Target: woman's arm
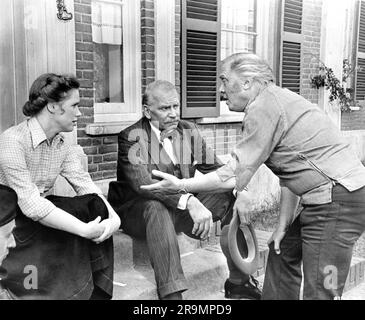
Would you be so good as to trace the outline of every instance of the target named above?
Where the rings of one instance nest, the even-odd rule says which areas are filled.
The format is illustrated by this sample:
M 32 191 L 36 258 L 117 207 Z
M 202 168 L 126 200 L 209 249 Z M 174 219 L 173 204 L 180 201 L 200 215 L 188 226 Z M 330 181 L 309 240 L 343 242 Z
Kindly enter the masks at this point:
M 37 187 L 33 182 L 25 160 L 26 148 L 24 145 L 24 141 L 17 136 L 9 135 L 0 135 L 0 144 L 2 147 L 2 151 L 0 154 L 0 172 L 5 178 L 9 186 L 16 191 L 18 198 L 18 204 L 24 215 L 31 219 L 40 223 L 48 227 L 68 232 L 85 238 L 92 239 L 100 236 L 104 232 L 105 226 L 99 224 L 100 218 L 88 223 L 83 222 L 65 211 L 58 208 L 51 202 L 47 199 L 42 197 Z
M 120 218 L 103 195 L 99 195 L 99 196 L 104 202 L 108 210 L 109 214 L 109 218 L 102 221 L 100 224 L 104 226 L 105 228 L 103 233 L 98 237 L 92 240 L 97 243 L 98 243 L 102 242 L 112 236 L 112 234 L 118 230 L 120 226 L 121 222 Z
M 89 239 L 94 239 L 99 237 L 104 233 L 105 227 L 100 223 L 101 217 L 98 217 L 94 220 L 88 223 L 85 223 L 63 210 L 57 207 L 46 216 L 39 220 L 38 220 L 42 225 L 74 234 L 81 237 Z

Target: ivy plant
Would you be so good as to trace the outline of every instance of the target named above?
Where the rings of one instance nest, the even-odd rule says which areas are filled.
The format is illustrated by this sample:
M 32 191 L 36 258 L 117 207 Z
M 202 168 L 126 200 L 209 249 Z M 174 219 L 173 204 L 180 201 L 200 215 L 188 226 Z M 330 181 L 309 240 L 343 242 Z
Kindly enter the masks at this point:
M 354 71 L 355 70 L 350 63 L 348 59 L 343 59 L 343 76 L 341 81 L 336 77 L 332 69 L 328 67 L 322 62 L 320 62 L 319 71 L 317 75 L 311 77 L 311 86 L 318 89 L 323 87 L 329 91 L 329 101 L 332 102 L 336 100 L 338 101 L 341 109 L 341 111 L 348 112 L 352 111 L 350 107 L 358 106 L 357 102 L 353 99 L 353 88 L 347 88 L 346 85 L 347 80 Z

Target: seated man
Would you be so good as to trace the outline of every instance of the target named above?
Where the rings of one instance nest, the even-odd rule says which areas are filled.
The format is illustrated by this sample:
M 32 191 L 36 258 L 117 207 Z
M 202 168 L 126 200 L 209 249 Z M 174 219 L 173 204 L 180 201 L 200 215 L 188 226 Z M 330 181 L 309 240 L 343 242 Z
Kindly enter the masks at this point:
M 157 182 L 151 176 L 151 171 L 155 169 L 172 174 L 180 178 L 191 178 L 197 170 L 204 174 L 214 171 L 222 165 L 212 151 L 207 147 L 196 126 L 192 123 L 179 119 L 180 107 L 178 94 L 174 86 L 166 81 L 155 81 L 147 86 L 143 99 L 143 107 L 144 117 L 128 128 L 120 132 L 118 141 L 119 147 L 118 156 L 117 183 L 111 184 L 110 194 L 115 193 L 112 189 L 118 185 L 124 195 L 122 200 L 109 197 L 110 202 L 121 218 L 121 226 L 126 233 L 134 237 L 146 238 L 152 265 L 154 269 L 159 299 L 181 299 L 183 291 L 187 290 L 187 283 L 182 269 L 176 232 L 183 232 L 189 236 L 198 239 L 205 239 L 208 235 L 212 221 L 222 220 L 222 226 L 229 224 L 232 217 L 232 210 L 234 199 L 232 192 L 219 193 L 191 194 L 182 192 L 171 194 L 156 192 L 144 192 L 139 186 Z M 246 274 L 242 274 L 234 265 L 229 255 L 226 237 L 228 228 L 225 228 L 221 241 L 223 251 L 227 258 L 230 276 L 225 285 L 226 298 L 245 298 L 260 299 L 260 294 L 256 280 Z
M 12 189 L 0 184 L 0 279 L 6 278 L 6 272 L 1 266 L 3 261 L 6 257 L 8 253 L 9 249 L 15 247 L 15 240 L 12 232 L 15 226 L 15 221 L 17 202 L 17 197 L 16 193 Z M 12 300 L 13 297 L 10 291 L 3 287 L 2 287 L 0 282 L 0 300 Z

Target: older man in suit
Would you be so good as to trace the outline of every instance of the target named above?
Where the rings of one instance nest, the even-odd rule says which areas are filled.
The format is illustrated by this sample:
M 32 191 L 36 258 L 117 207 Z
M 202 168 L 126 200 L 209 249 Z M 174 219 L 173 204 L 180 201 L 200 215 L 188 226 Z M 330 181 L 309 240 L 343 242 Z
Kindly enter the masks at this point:
M 121 218 L 121 225 L 125 232 L 135 237 L 146 238 L 152 265 L 154 269 L 159 299 L 181 299 L 183 291 L 187 290 L 187 283 L 182 269 L 176 232 L 183 232 L 189 236 L 198 239 L 205 239 L 208 235 L 212 221 L 221 220 L 221 225 L 227 225 L 231 221 L 234 198 L 232 192 L 209 193 L 192 195 L 182 190 L 178 193 L 168 194 L 157 191 L 151 192 L 141 190 L 140 186 L 156 182 L 151 173 L 155 169 L 172 174 L 179 178 L 188 178 L 194 176 L 196 169 L 204 174 L 215 170 L 222 165 L 212 150 L 207 147 L 195 124 L 179 119 L 180 107 L 178 92 L 170 82 L 158 80 L 148 85 L 143 98 L 143 107 L 144 117 L 128 128 L 120 132 L 118 142 L 118 155 L 117 182 L 110 185 L 109 200 Z M 260 299 L 260 291 L 257 287 L 257 281 L 248 275 L 241 273 L 234 265 L 230 257 L 226 239 L 227 229 L 223 229 L 221 242 L 223 251 L 227 258 L 230 275 L 225 284 L 226 297 Z

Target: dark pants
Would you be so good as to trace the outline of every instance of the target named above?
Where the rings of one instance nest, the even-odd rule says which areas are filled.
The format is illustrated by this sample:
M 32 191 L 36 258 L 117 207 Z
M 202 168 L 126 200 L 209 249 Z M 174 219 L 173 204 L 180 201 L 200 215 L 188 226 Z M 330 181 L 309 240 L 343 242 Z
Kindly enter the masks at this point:
M 62 231 L 47 227 L 24 216 L 19 209 L 16 219 L 16 226 L 13 232 L 16 242 L 16 247 L 11 249 L 2 266 L 7 270 L 7 278 L 2 281 L 4 286 L 21 299 L 88 299 L 96 297 L 110 299 L 112 295 L 113 285 L 113 241 L 111 237 L 100 244 L 96 244 L 90 240 Z M 52 196 L 47 198 L 57 206 L 84 222 L 93 221 L 98 215 L 103 219 L 108 218 L 108 211 L 102 199 L 95 194 L 91 194 L 72 198 Z
M 142 238 L 146 238 L 151 262 L 155 272 L 155 277 L 159 296 L 163 297 L 174 292 L 187 290 L 187 283 L 181 266 L 180 255 L 176 232 L 182 232 L 192 238 L 199 239 L 191 233 L 193 226 L 193 222 L 188 211 L 174 210 L 168 210 L 164 204 L 155 200 L 146 200 L 140 199 L 129 212 L 124 214 L 121 226 L 126 233 L 134 237 Z M 226 193 L 212 194 L 199 194 L 196 196 L 212 213 L 214 221 L 221 220 L 223 225 L 228 224 L 232 217 L 232 210 L 234 199 L 230 191 Z M 242 275 L 242 278 L 249 277 L 246 275 Z M 231 267 L 235 268 L 232 262 Z
M 349 270 L 351 261 L 353 246 L 365 229 L 365 187 L 350 193 L 340 185 L 336 185 L 333 190 L 331 203 L 323 205 L 310 205 L 304 206 L 302 211 L 290 227 L 280 245 L 281 254 L 277 256 L 271 243 L 270 250 L 265 276 L 262 299 L 279 299 L 288 300 L 299 299 L 302 276 L 301 267 L 303 262 L 304 284 L 303 299 L 332 299 L 336 297 L 341 297 Z

